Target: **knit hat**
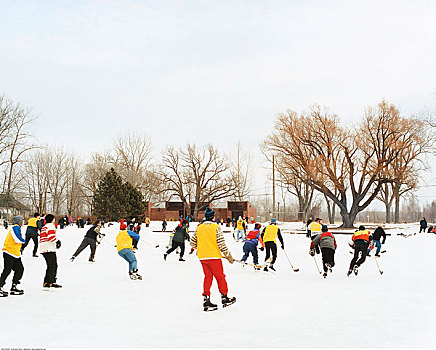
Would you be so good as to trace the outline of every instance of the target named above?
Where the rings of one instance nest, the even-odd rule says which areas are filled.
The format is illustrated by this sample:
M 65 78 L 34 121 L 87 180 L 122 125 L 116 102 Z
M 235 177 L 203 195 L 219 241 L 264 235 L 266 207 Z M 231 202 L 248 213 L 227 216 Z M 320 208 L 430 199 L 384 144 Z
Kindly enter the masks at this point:
M 127 225 L 123 222 L 121 222 L 120 225 L 120 230 L 125 230 L 127 227 Z
M 270 222 L 272 223 L 270 224 L 276 224 L 277 221 L 276 218 L 271 218 Z
M 207 207 L 205 211 L 205 216 L 206 220 L 211 220 L 215 217 L 215 213 L 213 209 L 209 207 Z
M 255 223 L 255 224 L 254 228 L 259 230 L 261 228 L 261 224 L 259 223 Z
M 322 232 L 328 232 L 328 229 L 327 225 L 322 225 Z
M 23 223 L 23 216 L 16 216 L 14 217 L 13 218 L 13 224 L 18 224 L 20 227 Z
M 359 231 L 361 231 L 365 230 L 365 228 L 362 224 L 360 227 L 359 225 Z

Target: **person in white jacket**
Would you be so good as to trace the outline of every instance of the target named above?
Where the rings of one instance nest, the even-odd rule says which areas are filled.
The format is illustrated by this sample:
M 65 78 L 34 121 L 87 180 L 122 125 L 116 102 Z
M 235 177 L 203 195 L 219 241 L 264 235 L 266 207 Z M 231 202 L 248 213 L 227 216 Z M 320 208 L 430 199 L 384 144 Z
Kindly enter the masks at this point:
M 56 249 L 60 248 L 61 244 L 60 240 L 56 239 L 56 229 L 54 224 L 55 218 L 52 214 L 47 214 L 45 218 L 46 224 L 42 229 L 40 235 L 40 251 L 46 261 L 47 267 L 43 285 L 44 289 L 61 288 L 62 286 L 56 283 L 57 268 L 57 264 Z

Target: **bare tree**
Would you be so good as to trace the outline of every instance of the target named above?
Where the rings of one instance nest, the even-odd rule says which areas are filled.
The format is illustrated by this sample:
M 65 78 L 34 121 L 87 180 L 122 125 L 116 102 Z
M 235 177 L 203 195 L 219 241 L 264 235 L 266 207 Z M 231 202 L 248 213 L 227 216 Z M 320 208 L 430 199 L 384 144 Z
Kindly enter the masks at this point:
M 251 191 L 252 182 L 251 177 L 251 164 L 252 160 L 249 154 L 245 153 L 242 148 L 240 141 L 236 144 L 236 155 L 233 160 L 231 166 L 230 170 L 232 178 L 233 185 L 235 189 L 235 194 L 234 196 L 235 200 L 242 201 L 250 195 Z

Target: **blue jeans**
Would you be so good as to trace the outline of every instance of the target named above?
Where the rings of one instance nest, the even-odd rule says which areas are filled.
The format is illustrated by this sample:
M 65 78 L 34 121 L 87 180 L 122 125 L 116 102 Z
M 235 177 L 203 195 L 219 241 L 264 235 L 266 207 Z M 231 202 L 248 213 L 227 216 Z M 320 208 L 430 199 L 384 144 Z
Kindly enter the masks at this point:
M 381 248 L 381 242 L 378 240 L 373 240 L 374 245 L 377 247 L 376 254 L 377 256 L 380 252 Z M 370 250 L 368 247 L 368 252 L 369 254 Z
M 237 240 L 239 240 L 239 238 L 244 239 L 244 231 L 242 230 L 237 230 Z
M 243 247 L 244 255 L 242 259 L 240 260 L 245 261 L 247 260 L 250 253 L 253 255 L 253 261 L 255 265 L 258 265 L 258 254 L 256 246 L 252 243 L 246 242 Z
M 134 271 L 132 270 L 137 269 L 137 261 L 135 255 L 131 249 L 130 249 L 125 248 L 118 252 L 119 255 L 129 263 L 129 272 Z

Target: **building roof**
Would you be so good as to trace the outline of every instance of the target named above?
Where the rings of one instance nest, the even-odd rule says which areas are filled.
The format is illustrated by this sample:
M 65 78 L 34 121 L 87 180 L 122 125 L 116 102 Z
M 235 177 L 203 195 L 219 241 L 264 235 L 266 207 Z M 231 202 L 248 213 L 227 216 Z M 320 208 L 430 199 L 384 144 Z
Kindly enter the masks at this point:
M 29 211 L 30 211 L 30 208 L 27 207 L 23 204 L 14 198 L 13 197 L 12 195 L 9 195 L 9 208 L 13 208 L 18 210 Z M 0 193 L 0 208 L 6 208 L 6 194 L 2 193 L 1 195 Z

